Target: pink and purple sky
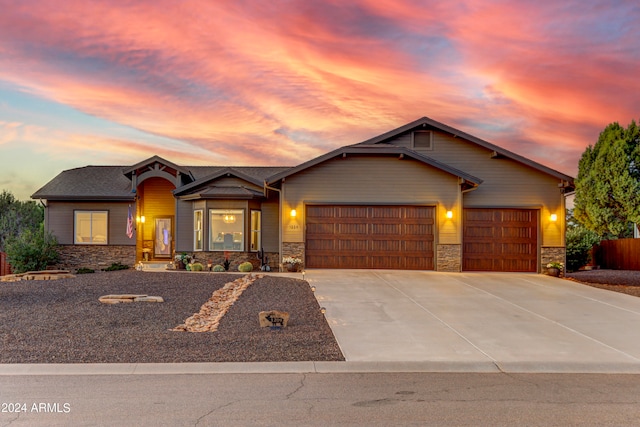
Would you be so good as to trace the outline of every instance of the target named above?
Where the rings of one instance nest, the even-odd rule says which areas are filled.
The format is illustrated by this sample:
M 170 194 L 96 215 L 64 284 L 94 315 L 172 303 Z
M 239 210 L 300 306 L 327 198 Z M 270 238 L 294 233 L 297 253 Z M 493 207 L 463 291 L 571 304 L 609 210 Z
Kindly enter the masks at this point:
M 338 147 L 359 142 L 425 116 L 467 132 L 567 174 L 576 175 L 579 157 L 607 124 L 616 121 L 625 126 L 640 115 L 640 4 L 637 0 L 599 1 L 470 0 L 466 1 L 389 0 L 151 1 L 0 0 L 0 186 L 23 201 L 62 170 L 87 165 L 131 165 L 156 154 L 180 165 L 262 165 L 293 166 Z

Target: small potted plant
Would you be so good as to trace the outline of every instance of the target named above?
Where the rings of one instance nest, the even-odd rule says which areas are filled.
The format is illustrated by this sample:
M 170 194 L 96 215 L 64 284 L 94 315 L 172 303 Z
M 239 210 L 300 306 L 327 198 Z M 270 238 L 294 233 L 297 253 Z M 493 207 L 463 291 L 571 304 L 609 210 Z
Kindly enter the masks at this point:
M 282 258 L 282 262 L 286 269 L 290 272 L 298 272 L 303 261 L 299 258 L 289 256 Z
M 558 277 L 559 277 L 564 267 L 564 264 L 560 262 L 555 262 L 555 261 L 547 264 L 547 274 L 551 276 Z

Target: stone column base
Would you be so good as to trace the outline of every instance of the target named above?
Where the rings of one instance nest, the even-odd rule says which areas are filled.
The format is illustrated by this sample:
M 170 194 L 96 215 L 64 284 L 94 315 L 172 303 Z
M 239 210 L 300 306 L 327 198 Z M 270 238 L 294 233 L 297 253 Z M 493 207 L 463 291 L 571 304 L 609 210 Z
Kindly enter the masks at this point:
M 282 242 L 282 250 L 281 259 L 279 260 L 280 264 L 283 257 L 292 257 L 301 259 L 302 261 L 301 269 L 304 268 L 305 258 L 305 242 Z
M 541 261 L 540 272 L 546 275 L 547 271 L 547 263 L 554 262 L 565 263 L 566 253 L 566 247 L 546 247 L 542 246 L 541 249 Z M 564 270 L 561 272 L 564 273 Z
M 435 270 L 445 272 L 461 272 L 461 244 L 438 244 L 436 250 L 436 263 Z

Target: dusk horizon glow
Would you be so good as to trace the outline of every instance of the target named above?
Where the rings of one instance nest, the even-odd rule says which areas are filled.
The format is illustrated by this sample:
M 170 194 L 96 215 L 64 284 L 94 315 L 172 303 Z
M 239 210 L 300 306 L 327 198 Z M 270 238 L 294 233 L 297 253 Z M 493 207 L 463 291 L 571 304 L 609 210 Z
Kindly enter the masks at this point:
M 23 201 L 63 170 L 88 165 L 132 165 L 154 155 L 185 166 L 294 166 L 341 146 L 358 143 L 425 116 L 468 133 L 566 174 L 576 176 L 579 157 L 609 123 L 627 124 L 640 118 L 640 25 L 640 4 L 634 1 L 534 2 L 523 0 L 441 2 L 410 0 L 301 1 L 283 0 L 270 2 L 232 1 L 67 1 L 64 8 L 52 0 L 17 1 L 0 0 L 0 187 Z

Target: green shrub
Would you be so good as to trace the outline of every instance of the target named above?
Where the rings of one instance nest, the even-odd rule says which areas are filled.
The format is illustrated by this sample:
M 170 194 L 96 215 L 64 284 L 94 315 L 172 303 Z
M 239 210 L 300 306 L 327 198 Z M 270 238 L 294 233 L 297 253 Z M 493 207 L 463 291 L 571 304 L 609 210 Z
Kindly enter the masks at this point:
M 202 263 L 197 262 L 192 264 L 191 265 L 191 271 L 203 271 L 204 269 L 204 267 Z
M 113 271 L 124 270 L 129 269 L 129 266 L 121 264 L 120 262 L 115 262 L 117 263 L 114 263 L 110 266 L 104 269 L 104 271 Z
M 7 261 L 11 266 L 13 272 L 17 274 L 29 271 L 36 271 L 45 270 L 47 266 L 52 265 L 58 262 L 59 257 L 56 238 L 49 232 L 45 232 L 43 224 L 41 224 L 39 230 L 27 229 L 17 236 L 9 239 L 6 245 Z
M 224 272 L 225 270 L 225 268 L 221 265 L 218 264 L 218 265 L 213 266 L 213 267 L 212 271 L 217 272 Z
M 577 227 L 567 230 L 566 237 L 566 243 L 567 271 L 569 272 L 576 271 L 591 261 L 590 257 L 591 249 L 594 245 L 600 242 L 600 238 L 598 234 L 581 226 L 577 226 Z
M 241 263 L 238 267 L 238 270 L 241 272 L 250 272 L 253 270 L 253 266 L 249 261 Z
M 76 274 L 86 274 L 95 273 L 95 270 L 89 268 L 85 268 L 83 267 L 76 270 Z

